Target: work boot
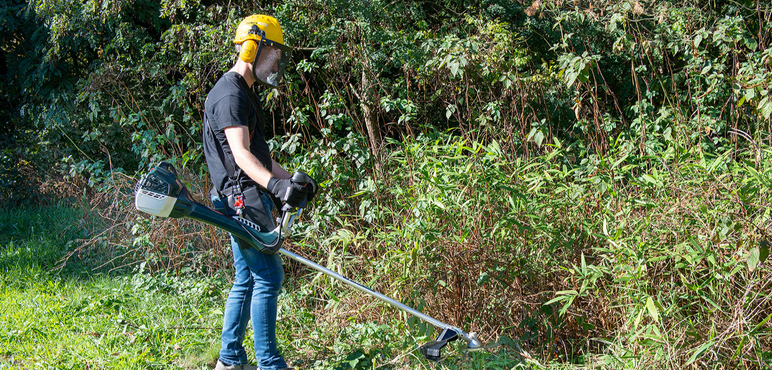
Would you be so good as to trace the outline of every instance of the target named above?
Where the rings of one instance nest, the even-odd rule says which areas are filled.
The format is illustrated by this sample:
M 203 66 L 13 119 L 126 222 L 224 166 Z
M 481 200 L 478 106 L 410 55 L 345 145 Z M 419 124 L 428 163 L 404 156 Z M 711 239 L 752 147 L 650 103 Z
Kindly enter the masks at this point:
M 259 370 L 256 366 L 248 364 L 240 365 L 226 365 L 219 360 L 218 360 L 214 370 Z

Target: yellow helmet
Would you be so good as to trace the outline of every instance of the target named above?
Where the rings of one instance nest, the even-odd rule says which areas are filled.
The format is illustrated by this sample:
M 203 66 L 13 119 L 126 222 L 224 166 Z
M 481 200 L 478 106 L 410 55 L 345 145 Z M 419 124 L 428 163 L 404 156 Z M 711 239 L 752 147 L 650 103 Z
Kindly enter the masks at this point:
M 249 39 L 260 41 L 261 37 L 254 31 L 252 27 L 255 26 L 264 32 L 267 39 L 283 44 L 283 36 L 281 27 L 278 21 L 273 17 L 266 15 L 251 15 L 242 20 L 237 29 L 233 43 L 240 44 Z
M 265 15 L 253 15 L 242 20 L 237 29 L 233 43 L 238 44 L 239 57 L 242 61 L 252 64 L 252 70 L 255 80 L 264 85 L 271 87 L 277 87 L 281 79 L 284 70 L 289 61 L 291 49 L 283 44 L 284 40 L 279 22 L 273 17 Z

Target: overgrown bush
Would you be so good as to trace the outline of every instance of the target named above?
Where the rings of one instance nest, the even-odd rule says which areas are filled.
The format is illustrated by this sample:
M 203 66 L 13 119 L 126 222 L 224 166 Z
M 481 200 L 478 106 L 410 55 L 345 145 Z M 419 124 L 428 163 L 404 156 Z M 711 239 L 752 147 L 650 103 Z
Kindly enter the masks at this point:
M 496 138 L 508 156 L 525 155 L 556 139 L 594 153 L 604 153 L 619 139 L 637 143 L 640 156 L 661 150 L 664 141 L 673 136 L 711 152 L 721 152 L 738 139 L 730 131 L 744 131 L 758 143 L 768 143 L 772 102 L 768 97 L 771 74 L 769 4 L 751 0 L 729 3 L 610 1 L 572 3 L 556 0 L 517 3 L 493 1 L 474 3 L 319 2 L 315 0 L 295 0 L 258 8 L 214 2 L 77 2 L 57 0 L 32 3 L 11 0 L 3 9 L 4 79 L 4 131 L 42 145 L 42 150 L 27 154 L 27 161 L 53 160 L 67 173 L 92 177 L 91 186 L 101 182 L 110 171 L 136 172 L 165 157 L 201 171 L 200 128 L 202 104 L 208 90 L 236 57 L 230 44 L 234 25 L 246 14 L 260 11 L 275 14 L 284 25 L 287 43 L 296 48 L 283 88 L 263 92 L 276 134 L 299 133 L 304 146 L 328 128 L 343 137 L 349 129 L 365 137 L 376 165 L 390 155 L 386 141 L 449 128 L 472 139 Z
M 769 316 L 772 304 L 767 293 L 772 272 L 768 259 L 772 215 L 769 211 L 771 186 L 769 148 L 709 155 L 698 147 L 684 148 L 673 142 L 659 155 L 641 160 L 634 144 L 612 148 L 606 156 L 574 163 L 567 147 L 552 144 L 547 155 L 508 161 L 497 141 L 487 144 L 445 134 L 434 134 L 403 142 L 392 142 L 392 153 L 379 176 L 361 174 L 351 159 L 334 148 L 364 141 L 363 137 L 314 141 L 311 152 L 291 153 L 292 137 L 272 141 L 278 153 L 293 156 L 288 162 L 313 172 L 325 190 L 296 227 L 299 234 L 288 248 L 360 281 L 448 323 L 481 332 L 484 339 L 513 343 L 542 361 L 588 362 L 628 368 L 668 368 L 691 364 L 719 363 L 731 367 L 770 361 Z M 146 261 L 165 271 L 217 273 L 227 259 L 223 235 L 202 224 L 181 220 L 152 222 L 143 216 L 125 215 L 130 206 L 109 207 L 108 218 L 126 220 L 123 225 L 99 237 L 109 250 L 148 254 L 124 255 L 110 261 L 115 267 Z M 364 321 L 388 322 L 381 307 L 365 297 L 335 285 L 291 262 L 287 267 L 305 313 L 318 318 L 317 324 L 335 333 L 350 326 L 353 316 Z M 184 176 L 200 200 L 206 193 L 207 177 Z M 432 335 L 425 324 L 409 319 L 410 330 L 417 335 Z M 288 323 L 286 331 L 307 332 Z
M 246 14 L 266 12 L 277 15 L 295 52 L 283 87 L 259 92 L 271 117 L 271 145 L 281 163 L 310 172 L 325 189 L 300 228 L 299 250 L 451 323 L 481 331 L 489 339 L 505 336 L 547 361 L 603 363 L 610 367 L 648 368 L 698 366 L 750 367 L 770 362 L 768 281 L 770 162 L 772 99 L 771 5 L 759 0 L 725 2 L 603 1 L 364 2 L 301 0 L 240 5 L 221 2 L 9 1 L 2 7 L 3 48 L 3 140 L 20 148 L 3 148 L 1 196 L 13 198 L 26 183 L 54 169 L 97 189 L 95 204 L 114 225 L 102 234 L 94 227 L 90 241 L 79 250 L 101 247 L 104 266 L 115 268 L 144 261 L 149 268 L 212 273 L 226 264 L 222 233 L 185 220 L 151 222 L 131 210 L 129 190 L 136 175 L 163 158 L 176 164 L 199 199 L 204 199 L 208 185 L 200 146 L 202 103 L 209 89 L 235 59 L 230 43 L 234 26 Z M 310 289 L 308 311 L 322 316 L 329 300 L 353 311 L 362 299 L 331 296 L 332 289 Z M 359 316 L 379 320 L 374 307 L 358 311 Z M 305 279 L 303 270 L 289 266 L 295 279 Z

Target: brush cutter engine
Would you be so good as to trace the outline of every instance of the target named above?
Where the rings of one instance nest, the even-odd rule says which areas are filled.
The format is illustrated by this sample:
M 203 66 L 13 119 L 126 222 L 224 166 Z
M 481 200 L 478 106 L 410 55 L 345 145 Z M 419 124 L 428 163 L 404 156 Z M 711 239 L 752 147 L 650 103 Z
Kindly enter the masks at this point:
M 135 198 L 135 207 L 139 210 L 154 216 L 176 218 L 186 217 L 200 221 L 225 230 L 244 241 L 257 250 L 267 254 L 276 254 L 281 247 L 285 235 L 289 235 L 295 217 L 300 215 L 302 208 L 298 208 L 296 213 L 288 212 L 292 209 L 285 206 L 281 222 L 275 229 L 268 232 L 260 232 L 255 224 L 241 217 L 231 217 L 194 201 L 185 187 L 177 177 L 176 171 L 170 163 L 162 162 L 140 179 L 134 188 Z M 308 175 L 299 172 L 292 176 L 299 181 L 308 179 Z
M 173 166 L 167 162 L 162 162 L 141 178 L 135 187 L 135 207 L 142 212 L 155 216 L 177 218 L 185 217 L 201 221 L 224 230 L 245 241 L 251 246 L 264 253 L 271 254 L 279 253 L 320 272 L 353 288 L 385 302 L 396 308 L 408 313 L 443 330 L 437 338 L 421 346 L 418 351 L 429 360 L 436 361 L 441 359 L 441 349 L 450 342 L 460 338 L 466 341 L 468 350 L 478 350 L 483 348 L 475 333 L 466 333 L 460 329 L 437 320 L 397 301 L 281 247 L 284 238 L 291 236 L 291 229 L 294 219 L 299 216 L 306 205 L 305 199 L 296 212 L 292 212 L 293 207 L 286 205 L 282 208 L 282 219 L 280 225 L 268 232 L 260 232 L 255 224 L 239 217 L 230 217 L 194 201 L 185 187 L 177 178 L 177 174 Z M 309 176 L 301 172 L 296 172 L 292 178 L 293 182 L 304 184 L 312 182 Z
M 166 162 L 162 162 L 149 173 L 141 178 L 134 187 L 135 199 L 135 207 L 139 210 L 154 216 L 178 218 L 182 217 L 182 213 L 178 212 L 172 215 L 175 209 L 175 205 L 181 192 L 184 188 L 180 181 L 176 178 L 176 172 L 173 166 Z

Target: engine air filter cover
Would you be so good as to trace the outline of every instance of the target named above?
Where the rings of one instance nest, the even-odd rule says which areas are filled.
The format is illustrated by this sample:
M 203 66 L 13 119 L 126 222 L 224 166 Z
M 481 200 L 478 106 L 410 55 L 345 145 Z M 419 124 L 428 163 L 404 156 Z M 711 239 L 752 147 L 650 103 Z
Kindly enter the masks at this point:
M 176 177 L 176 172 L 169 162 L 162 162 L 147 174 L 140 179 L 134 189 L 135 195 L 135 207 L 141 211 L 153 215 L 163 217 L 170 217 L 179 194 L 183 186 Z

